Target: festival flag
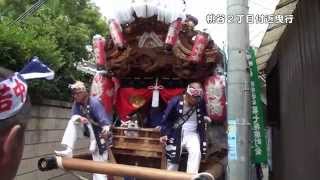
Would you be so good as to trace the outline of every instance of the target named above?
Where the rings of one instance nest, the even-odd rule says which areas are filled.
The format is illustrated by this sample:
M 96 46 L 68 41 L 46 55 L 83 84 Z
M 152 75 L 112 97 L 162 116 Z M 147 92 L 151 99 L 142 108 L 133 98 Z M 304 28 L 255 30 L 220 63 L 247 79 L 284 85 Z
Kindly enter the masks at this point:
M 53 79 L 54 77 L 54 72 L 40 61 L 38 57 L 34 57 L 19 73 L 17 72 L 10 77 L 0 82 L 0 120 L 8 118 L 15 115 L 23 106 L 26 101 L 27 97 L 27 88 L 28 90 L 27 84 L 25 80 L 28 79 L 42 78 Z
M 252 141 L 251 145 L 252 153 L 252 161 L 257 164 L 263 163 L 267 163 L 267 145 L 266 132 L 265 121 L 262 106 L 261 98 L 260 81 L 258 75 L 258 71 L 255 54 L 254 50 L 251 47 L 248 52 L 249 57 L 248 59 L 250 74 L 251 96 L 251 125 Z

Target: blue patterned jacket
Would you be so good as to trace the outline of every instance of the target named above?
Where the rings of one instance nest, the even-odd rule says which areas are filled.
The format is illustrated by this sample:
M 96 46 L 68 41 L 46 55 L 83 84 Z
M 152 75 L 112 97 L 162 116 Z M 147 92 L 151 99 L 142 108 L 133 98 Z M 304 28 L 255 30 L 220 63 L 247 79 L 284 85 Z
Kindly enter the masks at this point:
M 180 159 L 181 153 L 181 136 L 182 126 L 174 130 L 173 126 L 177 121 L 179 116 L 183 116 L 183 106 L 184 102 L 183 100 L 183 96 L 176 96 L 169 101 L 163 116 L 161 123 L 161 136 L 167 135 L 168 139 L 167 143 L 166 150 L 167 159 L 172 163 L 178 163 Z M 206 153 L 207 147 L 204 116 L 206 113 L 205 103 L 202 99 L 196 106 L 197 120 L 198 124 L 197 131 L 199 135 L 200 139 L 200 148 L 202 155 L 202 159 Z

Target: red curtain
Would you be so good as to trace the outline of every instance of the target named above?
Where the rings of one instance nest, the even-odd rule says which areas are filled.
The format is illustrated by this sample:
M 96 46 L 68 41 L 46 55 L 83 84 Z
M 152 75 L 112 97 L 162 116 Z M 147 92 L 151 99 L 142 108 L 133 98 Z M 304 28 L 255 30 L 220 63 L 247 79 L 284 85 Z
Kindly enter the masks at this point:
M 116 109 L 119 116 L 122 121 L 126 121 L 127 120 L 127 116 L 135 111 L 147 103 L 149 103 L 152 99 L 152 90 L 147 88 L 138 88 L 140 89 L 132 88 L 119 88 L 117 94 L 116 105 Z M 182 93 L 184 89 L 182 88 L 176 88 L 172 89 L 161 89 L 160 92 L 160 96 L 166 103 L 173 97 L 178 95 Z
M 127 119 L 126 116 L 133 112 L 144 105 L 146 103 L 150 101 L 152 96 L 152 91 L 148 89 L 144 89 L 138 88 L 140 89 L 132 88 L 121 88 L 118 90 L 116 104 L 116 109 L 119 115 L 121 120 L 125 120 Z
M 172 97 L 182 94 L 184 90 L 184 88 L 173 88 L 167 89 L 163 88 L 165 89 L 160 90 L 160 95 L 163 100 L 167 103 Z

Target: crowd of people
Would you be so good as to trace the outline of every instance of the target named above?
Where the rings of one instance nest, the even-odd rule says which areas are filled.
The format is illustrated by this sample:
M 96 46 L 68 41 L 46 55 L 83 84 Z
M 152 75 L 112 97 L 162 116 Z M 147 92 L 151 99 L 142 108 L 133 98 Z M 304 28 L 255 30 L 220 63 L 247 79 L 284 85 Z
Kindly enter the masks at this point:
M 179 161 L 184 150 L 188 151 L 187 173 L 198 174 L 201 158 L 206 153 L 207 145 L 205 135 L 205 121 L 208 121 L 210 118 L 206 116 L 206 110 L 203 98 L 203 90 L 200 82 L 192 82 L 187 87 L 183 94 L 172 98 L 168 103 L 166 107 L 163 111 L 159 108 L 151 110 L 148 123 L 152 127 L 160 129 L 161 136 L 159 141 L 165 145 L 167 160 L 167 170 L 177 171 L 179 166 Z M 70 86 L 74 102 L 71 111 L 71 117 L 67 125 L 61 142 L 61 146 L 55 152 L 58 156 L 73 157 L 73 150 L 77 140 L 77 136 L 81 131 L 90 138 L 89 150 L 92 154 L 93 161 L 108 161 L 108 147 L 110 144 L 110 129 L 112 125 L 112 115 L 107 113 L 98 97 L 90 95 L 83 82 L 78 81 Z M 0 152 L 2 158 L 4 154 L 9 158 L 1 159 L 0 164 L 1 169 L 10 168 L 12 173 L 6 173 L 6 179 L 10 179 L 14 177 L 21 158 L 23 141 L 18 139 L 25 127 L 25 121 L 22 125 L 18 122 L 6 120 L 0 123 L 7 122 L 6 126 L 0 125 L 4 127 L 10 126 L 10 128 L 0 128 L 1 140 L 4 148 Z M 108 175 L 102 174 L 93 174 L 93 180 L 106 180 Z M 20 144 L 10 143 L 13 139 Z M 12 156 L 13 152 L 20 156 Z M 16 170 L 13 173 L 12 169 Z
M 188 152 L 187 173 L 198 173 L 201 159 L 206 152 L 207 146 L 205 135 L 205 121 L 211 120 L 206 114 L 206 109 L 203 97 L 203 89 L 201 83 L 197 82 L 192 82 L 187 87 L 184 94 L 171 98 L 163 112 L 160 108 L 154 108 L 150 110 L 147 123 L 151 127 L 159 128 L 161 133 L 160 142 L 164 144 L 166 148 L 167 162 L 167 170 L 178 171 L 179 163 L 182 151 L 186 150 Z M 112 116 L 104 111 L 102 102 L 95 96 L 90 96 L 84 84 L 78 81 L 70 86 L 74 101 L 72 109 L 71 118 L 68 123 L 63 137 L 61 143 L 64 149 L 55 152 L 62 156 L 72 157 L 72 152 L 76 140 L 77 132 L 82 128 L 88 135 L 90 139 L 89 149 L 92 155 L 94 161 L 107 161 L 107 156 L 108 137 L 110 133 L 110 127 L 112 123 Z M 94 174 L 93 177 L 94 180 L 105 179 L 106 175 Z

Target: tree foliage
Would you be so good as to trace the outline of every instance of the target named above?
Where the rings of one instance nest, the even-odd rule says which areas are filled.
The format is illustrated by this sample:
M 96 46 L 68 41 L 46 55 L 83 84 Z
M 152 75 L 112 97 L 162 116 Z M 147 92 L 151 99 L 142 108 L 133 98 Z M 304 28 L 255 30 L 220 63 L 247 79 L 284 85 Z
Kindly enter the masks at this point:
M 28 60 L 33 56 L 37 56 L 53 69 L 56 73 L 55 81 L 51 82 L 40 80 L 34 80 L 30 83 L 30 87 L 32 94 L 39 95 L 50 98 L 63 99 L 68 99 L 67 84 L 76 79 L 87 81 L 88 77 L 75 69 L 74 63 L 87 58 L 87 53 L 84 45 L 91 44 L 91 40 L 94 34 L 99 34 L 106 35 L 107 30 L 105 21 L 99 13 L 96 7 L 87 0 L 49 0 L 34 13 L 17 23 L 13 23 L 16 18 L 28 9 L 37 1 L 34 0 L 0 0 L 0 65 L 18 72 Z

